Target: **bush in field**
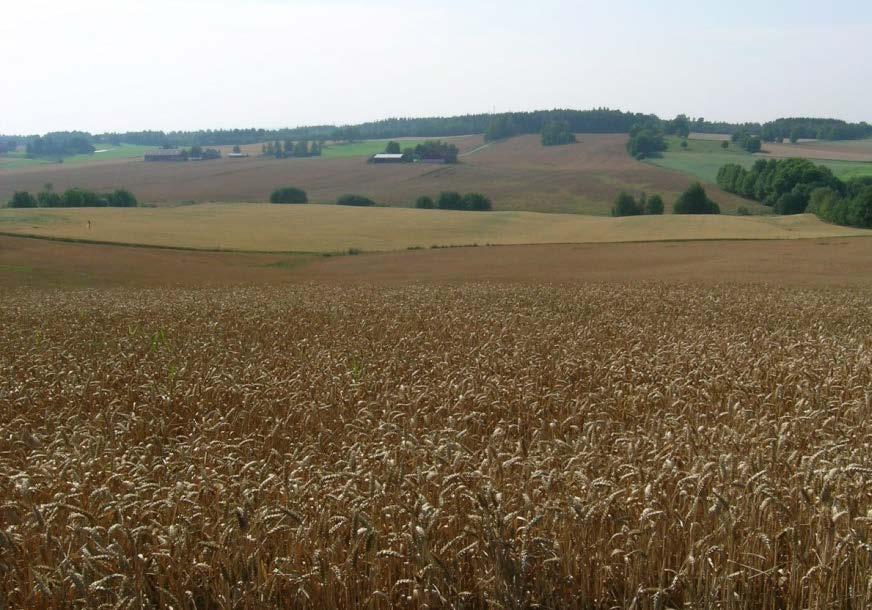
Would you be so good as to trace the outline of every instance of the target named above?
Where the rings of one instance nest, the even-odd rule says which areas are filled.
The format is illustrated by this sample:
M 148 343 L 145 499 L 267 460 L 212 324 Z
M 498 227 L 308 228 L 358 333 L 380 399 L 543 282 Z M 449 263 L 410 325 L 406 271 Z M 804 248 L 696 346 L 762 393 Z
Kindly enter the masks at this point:
M 645 210 L 644 213 L 650 215 L 662 215 L 664 212 L 664 205 L 663 198 L 659 194 L 655 194 L 648 198 L 644 206 Z
M 421 209 L 433 209 L 435 206 L 433 199 L 428 196 L 422 196 L 417 199 L 415 203 L 415 207 Z
M 568 122 L 564 121 L 552 121 L 544 125 L 541 134 L 541 141 L 544 146 L 564 145 L 576 142 L 576 137 L 572 132 Z
M 109 206 L 114 207 L 136 207 L 138 203 L 134 195 L 129 191 L 125 189 L 119 189 L 106 196 Z
M 611 211 L 611 216 L 618 217 L 640 215 L 643 213 L 643 208 L 636 201 L 633 196 L 625 192 L 621 192 L 617 197 Z
M 337 205 L 360 207 L 371 207 L 377 205 L 374 201 L 364 196 L 351 194 L 347 194 L 339 197 L 336 202 Z
M 308 202 L 307 196 L 304 190 L 293 187 L 285 187 L 275 190 L 270 197 L 270 202 L 276 204 L 304 204 Z
M 474 211 L 487 211 L 492 209 L 492 204 L 490 200 L 482 194 L 476 193 L 469 193 L 463 196 L 461 204 L 463 210 Z
M 33 208 L 37 207 L 37 201 L 29 192 L 23 191 L 18 191 L 14 193 L 8 205 L 11 208 Z
M 678 200 L 674 203 L 673 210 L 674 214 L 719 214 L 720 210 L 719 206 L 709 198 L 701 184 L 697 182 L 693 184 L 683 193 L 679 196 Z
M 437 208 L 445 210 L 458 210 L 462 209 L 462 197 L 459 192 L 447 191 L 440 193 L 440 194 L 437 200 Z
M 667 149 L 667 145 L 663 137 L 662 132 L 655 128 L 650 126 L 646 127 L 634 126 L 630 133 L 630 138 L 626 146 L 630 155 L 638 159 L 643 159 L 659 153 Z

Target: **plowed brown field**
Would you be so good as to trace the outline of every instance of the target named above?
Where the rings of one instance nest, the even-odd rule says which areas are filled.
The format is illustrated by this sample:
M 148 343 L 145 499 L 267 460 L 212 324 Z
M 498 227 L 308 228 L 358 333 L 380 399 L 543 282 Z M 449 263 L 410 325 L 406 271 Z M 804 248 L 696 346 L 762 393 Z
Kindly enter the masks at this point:
M 657 281 L 702 283 L 749 282 L 791 286 L 872 286 L 872 238 L 848 238 L 781 241 L 729 241 L 515 246 L 451 248 L 338 257 L 200 252 L 56 242 L 39 239 L 0 236 L 0 287 L 7 289 L 19 287 L 182 286 L 222 286 L 296 283 L 401 285 L 414 283 L 455 284 L 477 281 L 526 284 L 588 282 L 638 282 Z

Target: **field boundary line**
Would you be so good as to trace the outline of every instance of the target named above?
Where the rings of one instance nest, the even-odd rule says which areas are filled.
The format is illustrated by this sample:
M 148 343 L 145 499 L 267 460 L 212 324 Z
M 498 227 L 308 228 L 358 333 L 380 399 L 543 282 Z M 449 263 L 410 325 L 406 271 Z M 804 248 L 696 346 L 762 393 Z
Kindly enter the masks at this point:
M 535 246 L 609 245 L 657 243 L 718 242 L 729 242 L 758 241 L 784 242 L 827 239 L 872 239 L 872 232 L 867 234 L 795 237 L 788 238 L 766 237 L 669 238 L 657 239 L 642 239 L 618 241 L 579 241 L 557 242 L 522 242 L 506 244 L 471 244 L 416 246 L 385 250 L 362 250 L 353 247 L 345 250 L 323 251 L 288 250 L 254 250 L 227 248 L 203 248 L 188 246 L 173 246 L 157 244 L 95 240 L 4 231 L 0 231 L 0 236 L 75 244 L 96 245 L 191 252 L 271 255 L 293 255 L 323 257 L 350 256 L 364 254 L 377 254 L 464 248 Z

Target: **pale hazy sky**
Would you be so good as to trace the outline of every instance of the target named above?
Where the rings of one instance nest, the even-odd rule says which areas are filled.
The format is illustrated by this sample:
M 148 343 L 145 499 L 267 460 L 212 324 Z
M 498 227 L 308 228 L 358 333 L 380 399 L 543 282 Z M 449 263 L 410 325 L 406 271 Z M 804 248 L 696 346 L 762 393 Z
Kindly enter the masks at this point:
M 813 115 L 872 121 L 872 3 L 868 0 L 819 1 L 797 0 L 530 1 L 490 0 L 0 0 L 0 133 L 40 133 L 52 130 L 114 131 L 286 126 L 358 122 L 394 116 L 419 116 L 561 107 L 584 108 L 603 106 L 670 116 L 680 113 L 728 121 L 767 120 L 781 116 Z

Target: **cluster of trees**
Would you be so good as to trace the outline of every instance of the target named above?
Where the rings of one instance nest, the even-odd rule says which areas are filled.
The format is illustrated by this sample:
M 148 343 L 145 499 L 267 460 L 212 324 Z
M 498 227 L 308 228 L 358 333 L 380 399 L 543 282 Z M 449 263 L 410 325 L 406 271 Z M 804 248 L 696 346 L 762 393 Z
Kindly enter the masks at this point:
M 47 208 L 78 207 L 136 207 L 138 203 L 134 195 L 126 189 L 118 189 L 110 193 L 101 194 L 89 190 L 77 188 L 69 189 L 62 193 L 56 193 L 50 185 L 46 185 L 44 190 L 35 197 L 27 191 L 16 191 L 7 206 L 13 208 L 34 208 L 38 207 Z
M 221 158 L 221 153 L 218 149 L 212 148 L 204 148 L 198 145 L 194 145 L 188 151 L 184 151 L 186 155 L 189 159 L 197 159 L 208 160 Z
M 443 160 L 447 163 L 456 163 L 459 151 L 456 145 L 437 140 L 428 140 L 415 146 L 413 153 L 414 159 L 425 160 Z
M 846 186 L 825 166 L 817 165 L 806 159 L 791 158 L 793 159 L 759 159 L 749 170 L 738 164 L 727 164 L 720 169 L 717 176 L 717 183 L 725 191 L 758 201 L 773 208 L 776 213 L 783 214 L 803 213 L 808 206 L 811 192 L 820 187 L 830 187 L 843 194 Z
M 662 131 L 654 124 L 649 123 L 645 124 L 637 124 L 632 126 L 629 132 L 630 138 L 627 143 L 626 147 L 630 155 L 637 159 L 643 159 L 659 153 L 667 149 L 667 145 L 664 139 Z
M 416 200 L 415 207 L 421 209 L 461 210 L 462 211 L 487 211 L 492 210 L 492 203 L 489 198 L 479 193 L 468 193 L 464 195 L 453 191 L 446 191 L 439 194 L 435 201 L 430 196 L 421 196 Z
M 710 199 L 700 183 L 696 182 L 680 195 L 673 205 L 673 214 L 720 214 L 720 209 L 717 203 Z
M 294 187 L 284 187 L 274 190 L 270 197 L 270 202 L 276 204 L 304 204 L 308 202 L 307 193 L 301 189 Z
M 717 176 L 718 185 L 726 191 L 761 202 L 780 214 L 814 213 L 825 220 L 839 224 L 863 227 L 872 227 L 872 177 L 864 177 L 843 181 L 836 177 L 828 167 L 817 165 L 806 159 L 780 159 L 758 160 L 749 170 L 737 164 L 727 164 L 720 169 Z
M 731 137 L 731 141 L 737 144 L 749 153 L 757 153 L 761 151 L 761 140 L 760 136 L 754 135 L 748 131 L 743 129 L 733 133 Z
M 37 157 L 44 156 L 60 157 L 79 154 L 91 154 L 96 150 L 91 141 L 91 135 L 83 132 L 54 132 L 41 136 L 34 136 L 27 139 L 26 146 L 26 151 L 28 155 Z
M 664 205 L 662 197 L 657 193 L 649 197 L 643 192 L 637 201 L 632 195 L 622 191 L 617 197 L 611 211 L 611 215 L 616 217 L 623 216 L 648 215 L 659 215 L 664 213 Z
M 0 155 L 6 154 L 17 150 L 17 140 L 13 138 L 6 138 L 0 137 Z
M 669 135 L 676 135 L 682 138 L 687 138 L 691 131 L 691 120 L 686 114 L 680 114 L 670 121 L 663 121 L 663 131 Z
M 833 223 L 864 228 L 872 228 L 872 177 L 863 177 L 846 182 L 844 192 L 828 187 L 821 187 L 811 192 L 807 211 L 815 214 L 822 219 Z
M 638 200 L 626 192 L 621 192 L 616 198 L 611 211 L 612 216 L 658 215 L 664 213 L 664 203 L 662 197 L 657 194 L 647 197 L 643 192 Z M 685 192 L 680 195 L 673 205 L 673 214 L 720 214 L 720 207 L 709 198 L 701 184 L 697 182 L 691 185 Z
M 550 121 L 544 125 L 541 134 L 541 141 L 544 146 L 564 145 L 576 142 L 576 138 L 567 121 Z
M 268 142 L 262 145 L 262 154 L 265 156 L 273 156 L 277 159 L 295 157 L 299 158 L 308 157 L 316 157 L 321 155 L 322 151 L 323 143 L 318 141 L 314 141 L 300 140 L 295 142 L 291 140 L 280 141 L 276 140 L 275 142 Z

